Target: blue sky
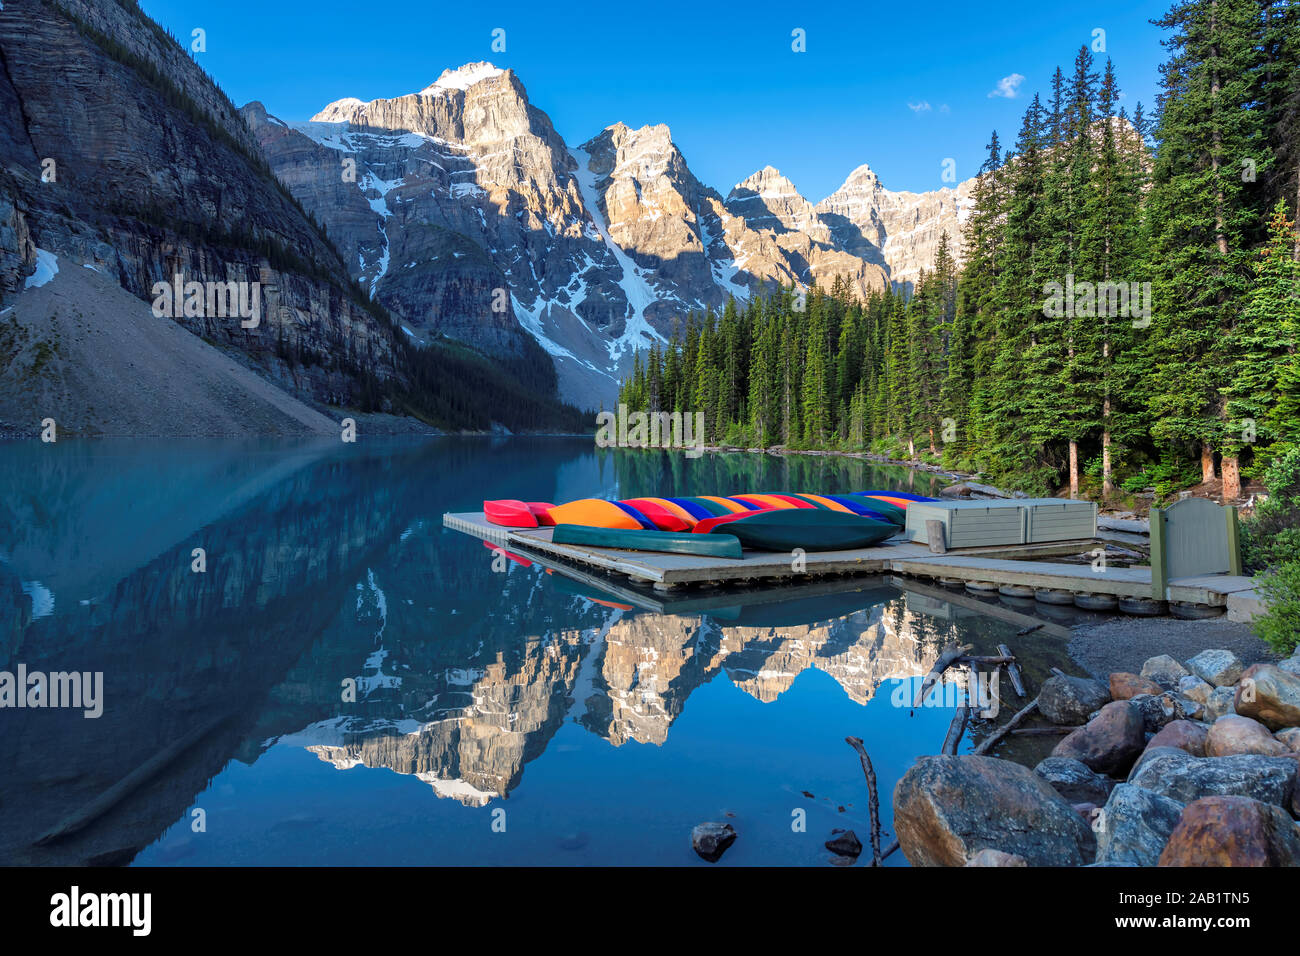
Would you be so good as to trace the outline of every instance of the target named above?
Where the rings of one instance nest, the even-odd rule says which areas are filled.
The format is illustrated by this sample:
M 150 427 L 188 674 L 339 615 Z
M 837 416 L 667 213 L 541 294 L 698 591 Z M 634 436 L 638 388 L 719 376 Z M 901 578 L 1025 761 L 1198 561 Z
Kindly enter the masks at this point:
M 1168 2 L 1098 2 L 1068 10 L 1052 2 L 1012 0 L 998 4 L 753 2 L 726 8 L 705 2 L 601 4 L 404 2 L 373 3 L 285 0 L 143 0 L 141 6 L 187 45 L 195 27 L 206 30 L 207 51 L 195 56 L 239 105 L 258 98 L 275 115 L 288 120 L 307 119 L 327 102 L 349 95 L 366 100 L 416 92 L 449 67 L 483 59 L 518 72 L 534 105 L 548 113 L 564 140 L 576 146 L 618 120 L 633 126 L 666 122 L 695 175 L 722 192 L 763 165 L 776 166 L 814 203 L 834 190 L 855 167 L 866 162 L 890 189 L 938 189 L 945 159 L 953 158 L 960 180 L 975 173 L 992 129 L 1013 140 L 1029 97 L 1045 88 L 1056 64 L 1068 71 L 1076 50 L 1101 29 L 1125 94 L 1122 105 L 1155 104 L 1163 32 L 1148 22 L 1163 15 Z M 505 30 L 505 52 L 492 51 L 493 30 Z M 804 30 L 806 52 L 792 51 L 794 29 Z

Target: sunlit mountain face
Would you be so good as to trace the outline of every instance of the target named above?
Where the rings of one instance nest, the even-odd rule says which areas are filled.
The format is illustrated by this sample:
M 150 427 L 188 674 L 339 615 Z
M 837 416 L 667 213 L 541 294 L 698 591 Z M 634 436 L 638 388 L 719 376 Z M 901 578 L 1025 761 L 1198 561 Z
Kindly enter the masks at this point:
M 830 828 L 865 826 L 865 791 L 846 734 L 864 737 L 874 752 L 884 800 L 915 755 L 936 750 L 952 712 L 943 706 L 912 708 L 899 682 L 924 673 L 943 646 L 953 640 L 988 648 L 1011 638 L 1031 675 L 1064 661 L 1063 644 L 1047 633 L 1025 638 L 970 598 L 903 591 L 883 579 L 857 579 L 763 598 L 710 593 L 705 609 L 679 613 L 668 601 L 585 583 L 532 562 L 501 561 L 478 540 L 442 528 L 441 516 L 499 496 L 561 501 L 583 496 L 730 492 L 756 488 L 828 491 L 887 485 L 929 491 L 926 478 L 844 462 L 720 455 L 691 460 L 663 453 L 597 451 L 585 440 L 439 439 L 392 445 L 104 442 L 14 445 L 0 466 L 0 670 L 103 673 L 103 715 L 40 707 L 0 711 L 0 861 L 7 863 L 692 863 L 688 831 L 698 821 L 730 813 L 744 836 L 727 857 L 740 862 L 823 863 Z M 134 784 L 107 808 L 83 812 L 124 779 Z M 789 830 L 792 811 L 809 813 L 808 834 Z

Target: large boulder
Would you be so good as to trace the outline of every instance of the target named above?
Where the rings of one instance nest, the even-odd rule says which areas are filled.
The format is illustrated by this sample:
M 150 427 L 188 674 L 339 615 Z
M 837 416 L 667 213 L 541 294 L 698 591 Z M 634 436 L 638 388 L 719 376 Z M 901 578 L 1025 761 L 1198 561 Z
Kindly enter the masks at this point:
M 1235 701 L 1236 689 L 1232 687 L 1219 687 L 1214 689 L 1205 705 L 1205 713 L 1202 719 L 1212 722 L 1225 715 L 1235 713 Z
M 1288 867 L 1300 866 L 1300 831 L 1287 813 L 1275 805 L 1241 796 L 1223 795 L 1200 798 L 1185 808 L 1159 859 L 1159 866 L 1225 867 L 1229 866 Z
M 1093 824 L 1098 843 L 1097 863 L 1122 863 L 1143 866 L 1155 866 L 1183 811 L 1183 804 L 1164 796 L 1129 784 L 1118 784 Z
M 1203 705 L 1207 704 L 1215 688 L 1209 683 L 1194 675 L 1187 675 L 1180 679 L 1175 689 L 1180 696 L 1199 702 Z
M 1300 725 L 1300 676 L 1289 673 L 1272 664 L 1255 664 L 1245 672 L 1237 686 L 1234 704 L 1236 713 L 1254 718 L 1273 730 Z
M 1297 763 L 1289 758 L 1243 754 L 1218 757 L 1196 758 L 1179 748 L 1161 748 L 1145 755 L 1129 776 L 1128 782 L 1185 804 L 1205 796 L 1218 795 L 1247 796 L 1285 808 L 1290 808 L 1296 781 Z
M 1280 730 L 1274 736 L 1285 745 L 1289 752 L 1300 752 L 1300 727 L 1293 727 Z
M 1148 659 L 1144 664 L 1141 670 L 1141 676 L 1152 680 L 1165 687 L 1174 688 L 1181 678 L 1190 672 L 1183 665 L 1169 655 L 1160 655 Z
M 1109 692 L 1112 700 L 1126 700 L 1141 694 L 1149 694 L 1156 695 L 1161 694 L 1164 688 L 1153 680 L 1134 674 L 1126 672 L 1117 672 L 1109 674 Z
M 1097 716 L 1059 742 L 1050 755 L 1079 760 L 1097 773 L 1118 774 L 1125 773 L 1145 747 L 1145 734 L 1141 711 L 1130 701 L 1117 701 L 1105 705 Z
M 1173 747 L 1181 749 L 1200 758 L 1206 755 L 1206 744 L 1209 728 L 1200 722 L 1187 720 L 1175 720 L 1166 725 L 1147 742 L 1146 752 L 1162 747 Z
M 1187 669 L 1215 687 L 1233 686 L 1243 674 L 1244 666 L 1238 657 L 1228 649 L 1205 650 L 1186 662 Z
M 1165 692 L 1158 695 L 1137 695 L 1129 702 L 1138 709 L 1146 732 L 1156 733 L 1172 721 L 1199 718 L 1204 712 L 1202 705 L 1171 692 Z
M 1092 679 L 1055 675 L 1041 685 L 1038 701 L 1039 711 L 1052 723 L 1060 725 L 1080 725 L 1086 723 L 1090 715 L 1110 701 L 1111 696 L 1107 687 L 1098 681 Z
M 990 848 L 985 848 L 974 854 L 966 864 L 967 867 L 1027 867 L 1028 863 L 1024 858 L 1014 854 L 1010 854 Z
M 974 755 L 921 757 L 897 783 L 893 796 L 895 832 L 905 856 L 913 866 L 964 866 L 981 850 L 988 848 L 1022 857 L 1031 865 L 1073 866 L 1092 861 L 1096 843 L 1090 828 L 1066 801 L 1047 782 L 1027 768 L 1009 761 Z
M 1264 725 L 1248 717 L 1233 714 L 1220 717 L 1211 727 L 1207 736 L 1205 754 L 1210 757 L 1225 756 L 1236 754 L 1257 754 L 1269 756 L 1279 756 L 1289 752 L 1289 748 L 1281 741 L 1274 737 Z
M 1094 772 L 1080 760 L 1060 757 L 1049 757 L 1034 767 L 1034 772 L 1048 782 L 1060 795 L 1073 804 L 1087 804 L 1104 805 L 1116 782 Z

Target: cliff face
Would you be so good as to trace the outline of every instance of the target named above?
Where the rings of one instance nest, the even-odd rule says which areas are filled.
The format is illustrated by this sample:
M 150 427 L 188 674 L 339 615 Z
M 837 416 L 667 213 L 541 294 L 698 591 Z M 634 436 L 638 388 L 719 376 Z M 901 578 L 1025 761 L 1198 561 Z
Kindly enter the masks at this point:
M 839 189 L 816 205 L 816 212 L 830 223 L 836 245 L 856 254 L 869 254 L 872 249 L 888 264 L 891 281 L 898 287 L 911 287 L 922 269 L 931 269 L 942 233 L 948 233 L 951 252 L 961 262 L 963 226 L 973 204 L 971 197 L 975 179 L 967 180 L 956 186 L 923 193 L 893 192 L 886 189 L 869 167 L 863 165 L 854 170 Z
M 269 172 L 247 127 L 233 106 L 187 54 L 132 4 L 103 0 L 9 0 L 0 10 L 0 140 L 5 146 L 0 188 L 0 292 L 14 292 L 31 268 L 35 248 L 100 269 L 137 297 L 152 301 L 154 283 L 184 281 L 260 283 L 261 314 L 257 327 L 243 328 L 238 318 L 208 314 L 176 317 L 176 321 L 280 380 L 289 390 L 317 399 L 350 402 L 363 372 L 382 379 L 395 374 L 393 332 L 349 285 L 341 257 Z M 292 367 L 277 357 L 291 350 L 305 361 Z

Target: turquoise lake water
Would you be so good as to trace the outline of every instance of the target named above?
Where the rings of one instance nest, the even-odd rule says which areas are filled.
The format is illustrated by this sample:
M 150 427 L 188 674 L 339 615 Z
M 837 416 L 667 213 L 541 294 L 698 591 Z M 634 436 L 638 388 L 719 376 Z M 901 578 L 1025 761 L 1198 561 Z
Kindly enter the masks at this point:
M 834 865 L 823 844 L 839 827 L 869 834 L 866 785 L 846 735 L 862 736 L 876 765 L 887 841 L 892 787 L 918 754 L 937 751 L 952 714 L 951 706 L 910 707 L 910 681 L 952 640 L 990 653 L 998 642 L 1012 642 L 1032 681 L 1068 662 L 1059 633 L 1021 636 L 1010 606 L 867 578 L 843 582 L 816 595 L 751 607 L 743 598 L 702 613 L 640 607 L 542 568 L 512 563 L 498 571 L 482 542 L 442 528 L 443 512 L 479 510 L 484 497 L 563 501 L 579 497 L 779 491 L 938 490 L 931 476 L 841 459 L 596 450 L 588 439 L 445 439 L 358 442 L 116 441 L 0 444 L 0 671 L 103 673 L 102 716 L 90 720 L 74 709 L 0 708 L 0 863 L 91 863 L 140 865 L 637 864 L 706 866 L 689 846 L 692 826 L 707 819 L 731 822 L 740 836 L 718 865 Z M 79 816 L 82 825 L 44 847 L 33 841 Z M 87 813 L 107 791 L 121 797 L 101 812 Z

